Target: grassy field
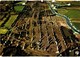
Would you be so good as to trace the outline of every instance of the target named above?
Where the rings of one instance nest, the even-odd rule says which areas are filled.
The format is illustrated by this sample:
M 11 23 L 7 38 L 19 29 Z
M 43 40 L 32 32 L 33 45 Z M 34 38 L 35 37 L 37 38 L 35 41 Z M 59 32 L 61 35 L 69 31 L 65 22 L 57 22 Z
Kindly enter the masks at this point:
M 80 18 L 80 10 L 74 9 L 68 9 L 70 10 L 66 10 L 68 11 L 65 15 L 69 17 L 70 18 Z
M 62 14 L 66 14 L 68 11 L 69 10 L 63 9 L 58 9 L 58 13 Z
M 58 9 L 58 12 L 69 17 L 72 22 L 73 25 L 78 29 L 80 30 L 80 22 L 79 24 L 80 18 L 80 10 L 78 9 L 64 9 L 66 10 L 62 9 Z M 78 21 L 78 24 L 77 22 L 73 22 L 74 21 Z
M 16 6 L 14 7 L 15 11 L 20 12 L 23 10 L 24 6 Z
M 10 28 L 13 23 L 17 18 L 18 15 L 11 15 L 10 19 L 7 21 L 4 27 Z
M 80 10 L 78 9 L 58 9 L 58 12 L 67 16 L 70 18 L 80 18 Z
M 1 27 L 2 23 L 7 19 L 5 18 L 1 21 L 0 20 L 0 25 Z
M 68 11 L 65 15 L 69 17 L 71 20 L 72 21 L 80 21 L 80 10 L 72 9 L 68 10 Z M 76 22 L 72 22 L 73 25 L 79 30 L 80 30 L 80 23 Z
M 5 34 L 9 31 L 7 29 L 0 28 L 0 34 Z
M 21 2 L 15 3 L 17 4 L 21 4 L 26 2 L 23 2 L 25 1 Z
M 80 23 L 77 23 L 73 22 L 72 24 L 79 30 L 80 30 Z
M 80 21 L 80 18 L 72 18 L 69 20 L 74 21 Z
M 80 30 L 80 18 L 74 19 L 75 18 L 71 19 L 72 23 L 76 28 Z

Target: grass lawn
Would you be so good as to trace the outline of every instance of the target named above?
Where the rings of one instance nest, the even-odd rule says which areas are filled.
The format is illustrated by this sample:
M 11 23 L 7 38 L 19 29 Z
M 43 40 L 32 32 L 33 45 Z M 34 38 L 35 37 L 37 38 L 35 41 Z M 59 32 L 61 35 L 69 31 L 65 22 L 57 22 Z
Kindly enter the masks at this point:
M 69 17 L 70 18 L 80 18 L 80 10 L 74 9 L 69 9 L 67 13 L 65 15 Z
M 73 25 L 79 30 L 80 30 L 80 23 L 72 22 Z
M 24 6 L 16 6 L 14 7 L 15 11 L 20 12 L 23 10 Z
M 21 4 L 26 2 L 19 2 L 15 4 Z
M 63 9 L 58 9 L 58 13 L 62 14 L 66 14 L 68 11 L 69 10 Z
M 78 9 L 58 9 L 58 12 L 61 14 L 63 14 L 69 17 L 70 18 L 80 18 L 80 10 Z
M 5 34 L 9 31 L 7 29 L 0 28 L 0 34 Z
M 72 23 L 76 28 L 80 30 L 80 18 L 75 19 L 77 18 L 72 18 L 70 19 Z
M 1 27 L 2 23 L 7 19 L 5 18 L 1 21 L 0 20 L 0 25 Z
M 71 21 L 80 21 L 80 18 L 70 18 Z
M 72 22 L 73 26 L 75 26 L 79 31 L 80 29 L 80 23 L 78 23 L 80 20 L 80 10 L 74 9 L 69 9 L 67 13 L 65 15 L 69 17 L 71 20 L 72 21 L 79 21 L 77 22 Z
M 72 22 L 73 26 L 75 26 L 77 29 L 80 30 L 80 10 L 79 9 L 68 9 L 67 11 L 66 9 L 64 10 L 64 9 L 59 9 L 59 11 L 58 12 L 69 17 Z M 77 21 L 75 22 L 75 21 Z M 66 11 L 65 10 L 66 10 Z M 73 22 L 74 21 L 74 22 Z M 78 22 L 77 22 L 78 21 Z
M 16 13 L 12 11 L 13 12 L 10 12 L 11 15 Z
M 18 15 L 11 15 L 9 19 L 6 23 L 4 27 L 10 28 L 13 23 L 17 18 Z

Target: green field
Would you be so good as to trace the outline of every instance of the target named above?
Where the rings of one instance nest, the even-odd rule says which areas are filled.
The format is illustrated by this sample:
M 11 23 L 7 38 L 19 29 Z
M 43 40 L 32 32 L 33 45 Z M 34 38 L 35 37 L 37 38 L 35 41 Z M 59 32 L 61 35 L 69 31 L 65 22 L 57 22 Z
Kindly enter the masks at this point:
M 15 11 L 20 12 L 23 10 L 24 6 L 16 6 L 14 7 Z
M 19 2 L 15 4 L 21 4 L 26 2 Z
M 10 28 L 13 23 L 17 18 L 18 15 L 11 15 L 9 19 L 6 23 L 4 27 Z
M 77 18 L 75 19 L 80 18 L 80 10 L 74 9 L 69 9 L 67 13 L 65 15 L 69 17 L 70 18 Z
M 64 9 L 66 10 L 62 9 L 58 9 L 58 12 L 69 17 L 71 21 L 80 21 L 80 10 L 78 9 Z M 72 22 L 73 26 L 75 26 L 79 31 L 80 29 L 80 23 L 75 22 L 77 23 L 73 22 Z
M 7 29 L 1 28 L 0 29 L 0 34 L 5 34 L 9 31 Z
M 80 30 L 80 19 L 76 18 L 78 19 L 71 19 L 73 25 L 79 30 Z
M 79 30 L 80 30 L 80 23 L 78 23 L 72 22 L 73 25 Z
M 80 10 L 78 9 L 58 9 L 58 13 L 64 14 L 65 15 L 69 17 L 70 18 L 80 18 Z
M 0 25 L 1 27 L 2 23 L 7 19 L 5 18 L 1 21 L 0 20 Z
M 74 21 L 80 21 L 80 18 L 72 18 L 69 20 Z
M 68 11 L 69 10 L 63 9 L 58 9 L 58 13 L 62 14 L 66 14 Z

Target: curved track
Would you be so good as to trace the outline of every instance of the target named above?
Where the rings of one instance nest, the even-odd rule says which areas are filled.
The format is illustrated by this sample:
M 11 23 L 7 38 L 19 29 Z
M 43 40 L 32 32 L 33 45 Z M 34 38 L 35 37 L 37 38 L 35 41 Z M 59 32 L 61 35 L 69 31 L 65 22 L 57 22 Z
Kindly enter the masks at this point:
M 70 28 L 76 32 L 80 33 L 80 30 L 79 30 L 73 26 L 71 22 L 70 21 L 69 17 L 68 17 L 65 15 L 60 14 L 55 11 L 51 5 L 51 3 L 47 2 L 49 7 L 50 7 L 51 10 L 53 14 L 55 14 L 57 16 L 64 17 L 62 18 L 66 19 L 66 21 Z

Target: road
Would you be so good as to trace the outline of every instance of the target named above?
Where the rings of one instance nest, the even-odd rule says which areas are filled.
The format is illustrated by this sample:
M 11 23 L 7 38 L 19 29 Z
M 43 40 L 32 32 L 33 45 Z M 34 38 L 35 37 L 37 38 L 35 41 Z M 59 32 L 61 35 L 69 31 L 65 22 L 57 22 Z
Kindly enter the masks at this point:
M 53 9 L 53 8 L 49 2 L 48 3 L 48 4 L 50 8 L 50 9 L 54 15 L 55 13 L 57 17 L 58 16 L 59 16 L 63 18 L 64 19 L 66 19 L 66 22 L 70 28 L 76 32 L 80 33 L 80 30 L 79 30 L 75 27 L 73 25 L 70 21 L 70 18 L 65 15 L 60 14 L 55 11 L 55 9 Z

